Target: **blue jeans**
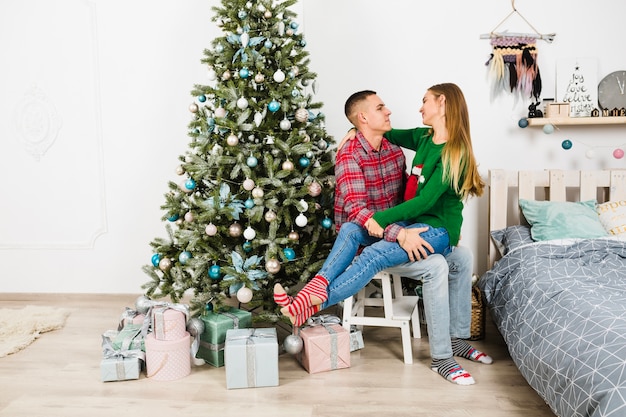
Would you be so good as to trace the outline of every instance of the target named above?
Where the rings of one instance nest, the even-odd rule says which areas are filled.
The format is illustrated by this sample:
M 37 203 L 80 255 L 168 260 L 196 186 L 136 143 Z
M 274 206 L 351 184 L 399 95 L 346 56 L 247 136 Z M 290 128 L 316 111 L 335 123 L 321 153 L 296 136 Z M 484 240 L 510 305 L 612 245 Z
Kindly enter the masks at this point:
M 369 235 L 366 229 L 352 222 L 347 222 L 342 225 L 329 255 L 317 275 L 321 275 L 329 281 L 329 298 L 323 306 L 328 307 L 356 293 L 352 288 L 357 287 L 362 288 L 372 279 L 375 274 L 389 267 L 409 262 L 408 253 L 396 242 L 391 242 Z M 434 228 L 422 223 L 411 224 L 407 226 L 402 223 L 398 223 L 407 228 L 429 227 L 419 235 L 431 244 L 435 253 L 446 254 L 450 252 L 449 237 L 445 228 Z M 355 257 L 361 245 L 365 247 L 355 262 Z M 330 297 L 330 288 L 333 288 L 332 299 Z M 338 281 L 337 286 L 334 281 Z

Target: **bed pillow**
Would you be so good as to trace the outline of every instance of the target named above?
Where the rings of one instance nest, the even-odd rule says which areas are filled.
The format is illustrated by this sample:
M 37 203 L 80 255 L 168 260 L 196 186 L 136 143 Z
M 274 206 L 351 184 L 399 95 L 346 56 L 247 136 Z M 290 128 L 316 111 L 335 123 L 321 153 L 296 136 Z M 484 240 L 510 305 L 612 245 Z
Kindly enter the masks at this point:
M 620 201 L 611 201 L 597 205 L 597 211 L 600 222 L 604 228 L 609 234 L 626 239 L 626 200 L 622 200 Z
M 502 256 L 523 245 L 534 242 L 531 236 L 530 228 L 525 225 L 514 225 L 503 229 L 492 231 L 491 236 L 495 245 Z
M 573 238 L 588 239 L 608 236 L 608 233 L 601 224 L 596 209 L 596 200 L 591 200 L 580 202 L 567 202 L 539 201 L 520 199 L 519 204 L 526 219 L 531 226 L 531 236 L 536 241 Z

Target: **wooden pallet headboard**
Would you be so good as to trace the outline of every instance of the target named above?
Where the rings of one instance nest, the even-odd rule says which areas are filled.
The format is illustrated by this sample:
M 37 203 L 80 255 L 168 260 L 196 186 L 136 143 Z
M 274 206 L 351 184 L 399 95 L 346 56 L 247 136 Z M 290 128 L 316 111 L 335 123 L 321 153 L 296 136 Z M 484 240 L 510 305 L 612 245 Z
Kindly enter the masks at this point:
M 509 226 L 520 224 L 527 224 L 519 207 L 519 199 L 553 201 L 583 201 L 595 199 L 600 203 L 612 200 L 626 199 L 626 170 L 607 170 L 585 171 L 563 170 L 523 171 L 512 171 L 498 169 L 489 171 L 489 231 L 502 229 Z M 488 259 L 489 269 L 500 256 L 489 234 Z

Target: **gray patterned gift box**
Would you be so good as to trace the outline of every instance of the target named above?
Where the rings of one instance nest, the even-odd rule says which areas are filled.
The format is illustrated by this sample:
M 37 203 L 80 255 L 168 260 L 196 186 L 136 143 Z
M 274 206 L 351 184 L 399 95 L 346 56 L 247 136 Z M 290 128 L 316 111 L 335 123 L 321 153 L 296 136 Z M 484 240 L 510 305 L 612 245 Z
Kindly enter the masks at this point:
M 279 385 L 278 352 L 277 332 L 275 328 L 250 328 L 246 329 L 227 329 L 225 344 L 225 368 L 227 389 L 275 386 Z

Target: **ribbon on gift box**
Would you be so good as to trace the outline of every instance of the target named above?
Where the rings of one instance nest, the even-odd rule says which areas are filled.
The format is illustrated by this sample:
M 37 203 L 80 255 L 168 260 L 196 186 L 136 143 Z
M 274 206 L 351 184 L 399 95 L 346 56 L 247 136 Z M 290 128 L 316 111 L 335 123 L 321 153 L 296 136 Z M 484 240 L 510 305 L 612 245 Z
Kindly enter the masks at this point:
M 324 327 L 328 331 L 331 336 L 330 362 L 331 370 L 337 369 L 338 357 L 338 350 L 337 335 L 335 330 L 330 325 L 336 324 L 340 324 L 341 320 L 336 316 L 327 314 L 323 315 L 311 317 L 307 320 L 307 325 L 304 327 L 314 327 L 320 325 Z
M 113 346 L 110 338 L 106 335 L 102 335 L 103 359 L 117 359 L 116 367 L 117 379 L 120 380 L 126 379 L 125 371 L 125 367 L 123 363 L 123 359 L 131 359 L 136 358 L 145 362 L 145 352 L 138 349 L 126 349 L 116 350 Z
M 189 307 L 185 304 L 176 303 L 172 303 L 160 301 L 148 300 L 148 308 L 142 327 L 142 335 L 146 336 L 149 331 L 150 331 L 151 327 L 154 328 L 152 321 L 152 312 L 154 308 L 155 313 L 159 313 L 162 317 L 163 312 L 168 309 L 173 309 L 182 312 L 185 316 L 185 322 L 187 322 L 189 318 Z
M 256 357 L 254 344 L 255 344 L 254 338 L 274 338 L 275 335 L 263 333 L 255 333 L 256 329 L 252 328 L 251 327 L 249 335 L 233 336 L 227 337 L 227 341 L 241 340 L 246 339 L 246 374 L 248 387 L 256 387 Z
M 131 320 L 141 314 L 139 312 L 128 307 L 126 307 L 124 312 L 121 315 L 117 330 L 119 331 L 122 330 L 125 324 L 126 320 Z

